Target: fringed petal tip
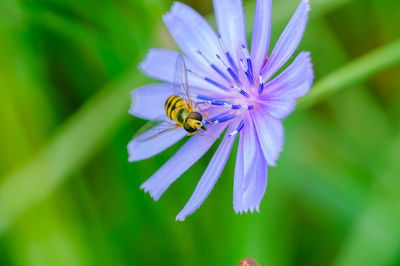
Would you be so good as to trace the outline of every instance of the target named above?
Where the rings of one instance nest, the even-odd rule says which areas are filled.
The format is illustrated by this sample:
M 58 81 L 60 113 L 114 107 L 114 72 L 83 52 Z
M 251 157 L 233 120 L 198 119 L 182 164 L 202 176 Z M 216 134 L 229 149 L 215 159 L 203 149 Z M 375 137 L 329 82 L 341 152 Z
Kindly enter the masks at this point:
M 235 214 L 241 214 L 239 215 L 245 214 L 249 213 L 247 212 L 254 213 L 255 210 L 256 212 L 260 213 L 259 207 L 259 203 L 258 205 L 253 205 L 246 208 L 247 209 L 236 208 L 233 210 L 237 213 Z
M 311 7 L 309 1 L 309 0 L 302 0 L 305 2 L 306 6 L 306 10 L 308 13 L 311 9 Z
M 309 70 L 313 70 L 313 65 L 311 56 L 311 52 L 307 51 L 303 51 L 299 53 L 302 54 L 303 54 L 304 58 L 304 59 L 307 63 L 308 67 Z
M 165 108 L 164 110 L 165 101 L 169 96 L 173 95 L 173 90 L 172 85 L 163 83 L 156 83 L 142 86 L 131 91 L 131 104 L 128 112 L 133 115 L 140 118 L 148 120 L 152 120 L 164 115 L 165 115 Z
M 180 221 L 183 222 L 184 221 L 186 217 L 182 216 L 180 216 L 179 213 L 176 217 L 176 221 Z
M 309 0 L 302 0 L 298 6 L 294 14 L 280 36 L 267 62 L 264 66 L 262 70 L 263 80 L 267 81 L 288 61 L 293 54 L 297 48 L 303 36 L 306 26 L 308 19 L 308 12 L 310 9 Z
M 168 132 L 163 135 L 156 138 L 151 139 L 145 142 L 139 141 L 135 138 L 130 141 L 127 147 L 129 156 L 128 159 L 131 162 L 147 159 L 163 151 L 177 142 L 181 139 L 186 135 L 185 131 L 182 129 L 178 129 L 173 131 Z M 148 132 L 142 134 L 148 134 L 149 130 Z M 158 126 L 153 127 L 156 129 Z
M 190 8 L 190 7 L 180 2 L 174 1 L 169 11 L 165 13 L 162 17 L 164 21 L 169 19 L 169 18 L 175 14 L 179 13 L 181 8 L 183 7 L 187 7 Z
M 144 182 L 140 187 L 144 192 L 149 193 L 152 198 L 157 202 L 163 194 L 169 187 L 178 178 L 205 154 L 215 141 L 216 138 L 205 138 L 197 135 L 190 138 L 171 159 L 167 162 L 151 177 Z M 220 135 L 225 128 L 225 126 L 221 125 L 213 127 L 208 130 L 208 133 L 216 137 Z
M 173 66 L 178 54 L 177 52 L 165 49 L 157 48 L 153 48 L 148 51 L 143 61 L 139 64 L 138 69 L 145 75 L 149 77 L 154 79 L 159 80 L 166 82 L 171 82 L 173 78 L 174 70 Z
M 133 143 L 134 142 L 130 141 L 127 146 L 128 156 L 128 162 L 132 163 L 133 162 L 137 161 L 134 155 L 134 150 Z
M 152 49 L 149 49 L 144 58 L 138 66 L 138 70 L 145 75 L 148 75 L 148 71 L 147 73 L 146 69 L 151 61 L 155 51 L 159 50 L 155 48 Z
M 136 104 L 135 90 L 133 90 L 130 92 L 131 98 L 131 104 L 129 110 L 128 108 L 128 113 L 132 115 L 135 115 L 134 112 Z M 129 144 L 128 145 L 129 147 Z
M 230 134 L 225 134 L 225 135 L 218 148 L 211 160 L 204 173 L 200 179 L 192 195 L 189 200 L 184 207 L 179 213 L 176 217 L 176 221 L 182 221 L 200 207 L 211 191 L 214 187 L 226 163 L 230 153 L 235 137 L 231 137 Z M 230 124 L 228 128 L 228 132 L 232 132 L 239 124 L 239 121 L 235 120 Z
M 304 78 L 306 83 L 305 86 L 305 90 L 304 88 L 303 93 L 300 94 L 298 98 L 305 96 L 310 90 L 315 78 L 313 67 L 313 65 L 311 57 L 311 53 L 307 51 L 303 51 L 304 55 L 305 59 L 307 63 L 306 69 L 306 73 Z
M 129 154 L 128 161 L 130 163 L 135 162 L 136 161 L 134 157 L 130 155 Z M 129 144 L 128 147 L 129 149 Z
M 150 186 L 149 186 L 145 183 L 147 182 L 143 183 L 140 187 L 144 192 L 149 194 L 154 201 L 158 201 L 160 198 L 162 194 L 163 193 L 160 193 L 151 189 Z

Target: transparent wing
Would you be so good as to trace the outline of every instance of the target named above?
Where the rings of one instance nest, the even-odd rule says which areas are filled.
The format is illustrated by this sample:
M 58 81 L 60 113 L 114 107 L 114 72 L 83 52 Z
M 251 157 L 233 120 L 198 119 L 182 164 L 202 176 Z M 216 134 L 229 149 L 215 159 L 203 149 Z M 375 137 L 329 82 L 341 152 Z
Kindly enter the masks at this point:
M 175 66 L 175 70 L 173 84 L 175 94 L 181 97 L 190 108 L 192 108 L 192 101 L 190 97 L 189 87 L 188 82 L 188 77 L 186 64 L 183 56 L 179 54 L 177 58 Z
M 164 119 L 160 119 L 156 120 L 153 120 L 148 122 L 142 127 L 138 130 L 134 137 L 134 140 L 140 142 L 144 142 L 153 139 L 173 130 L 174 130 L 180 127 L 176 124 L 168 120 Z

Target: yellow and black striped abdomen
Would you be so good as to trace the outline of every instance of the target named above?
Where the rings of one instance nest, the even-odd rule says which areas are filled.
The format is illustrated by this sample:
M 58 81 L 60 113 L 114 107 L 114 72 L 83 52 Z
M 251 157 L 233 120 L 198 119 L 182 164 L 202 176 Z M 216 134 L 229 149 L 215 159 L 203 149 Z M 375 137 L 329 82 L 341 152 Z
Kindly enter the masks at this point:
M 180 123 L 182 123 L 184 122 L 179 120 L 182 120 L 178 118 L 182 117 L 177 115 L 177 114 L 179 110 L 183 109 L 187 109 L 187 107 L 185 103 L 182 98 L 176 95 L 169 97 L 166 101 L 165 106 L 165 110 L 167 115 L 170 119 Z

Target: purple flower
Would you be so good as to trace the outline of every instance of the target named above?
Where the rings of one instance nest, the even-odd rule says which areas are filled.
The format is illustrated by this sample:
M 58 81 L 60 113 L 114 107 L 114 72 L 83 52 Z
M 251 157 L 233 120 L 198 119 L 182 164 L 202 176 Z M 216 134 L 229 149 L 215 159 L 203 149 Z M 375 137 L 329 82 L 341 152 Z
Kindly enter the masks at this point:
M 192 99 L 209 113 L 212 123 L 207 123 L 205 133 L 214 137 L 194 135 L 182 146 L 180 150 L 140 187 L 152 196 L 157 201 L 173 182 L 205 154 L 219 136 L 226 130 L 221 142 L 188 202 L 177 216 L 176 220 L 183 220 L 200 206 L 215 185 L 226 163 L 235 139 L 239 134 L 239 143 L 236 161 L 233 195 L 233 205 L 236 212 L 259 211 L 260 202 L 266 190 L 267 178 L 267 166 L 274 166 L 282 149 L 284 134 L 281 120 L 294 110 L 296 99 L 303 96 L 309 91 L 314 77 L 309 52 L 300 52 L 290 65 L 277 76 L 272 78 L 292 56 L 301 40 L 306 24 L 310 8 L 307 0 L 302 0 L 290 21 L 268 57 L 268 52 L 270 39 L 271 17 L 271 0 L 257 0 L 251 47 L 247 46 L 245 23 L 241 0 L 213 0 L 219 34 L 218 36 L 212 28 L 196 11 L 181 3 L 175 2 L 170 11 L 163 18 L 168 29 L 183 53 L 188 72 L 188 80 Z M 166 99 L 174 94 L 173 88 L 174 66 L 178 56 L 177 52 L 160 49 L 151 49 L 139 68 L 147 75 L 164 82 L 140 87 L 132 92 L 131 114 L 144 119 L 152 120 L 162 116 L 166 117 L 165 106 Z M 162 151 L 177 142 L 188 133 L 180 128 L 143 142 L 134 139 L 128 144 L 129 162 L 148 158 Z

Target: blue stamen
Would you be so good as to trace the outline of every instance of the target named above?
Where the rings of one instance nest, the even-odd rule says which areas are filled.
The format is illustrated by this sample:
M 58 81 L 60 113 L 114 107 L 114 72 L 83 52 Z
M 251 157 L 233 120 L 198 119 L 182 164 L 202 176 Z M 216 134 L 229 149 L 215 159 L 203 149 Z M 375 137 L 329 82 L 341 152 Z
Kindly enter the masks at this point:
M 227 114 L 229 115 L 223 114 L 225 115 L 222 115 L 215 117 L 209 120 L 212 122 L 216 124 L 217 124 L 221 123 L 226 122 L 236 117 L 236 115 L 234 114 Z
M 213 105 L 225 105 L 230 103 L 225 101 L 219 100 L 215 100 L 210 103 Z
M 214 64 L 210 62 L 200 50 L 195 51 L 211 66 L 211 68 L 213 68 L 215 72 L 216 72 L 227 81 L 230 82 L 231 82 L 231 81 L 228 76 L 227 76 Z
M 234 80 L 235 81 L 237 85 L 241 86 L 241 83 L 235 72 L 233 71 L 231 67 L 226 64 L 219 54 L 216 54 L 216 56 L 222 63 L 225 67 L 228 72 Z
M 240 88 L 236 86 L 231 86 L 232 88 L 240 93 L 244 96 L 248 98 L 251 96 L 247 93 L 247 92 Z
M 230 64 L 237 74 L 238 70 L 238 69 L 231 55 L 227 49 L 226 48 L 223 42 L 222 38 L 220 34 L 218 34 L 219 38 L 220 45 L 222 49 L 227 57 Z
M 237 109 L 246 110 L 250 110 L 254 109 L 254 105 L 248 105 L 250 106 L 246 105 L 232 105 L 232 109 Z
M 240 60 L 242 68 L 245 73 L 248 80 L 250 84 L 250 85 L 254 87 L 254 82 L 253 77 L 249 71 L 249 70 L 245 65 L 244 61 L 241 58 Z
M 211 64 L 211 67 L 222 77 L 228 82 L 230 83 L 231 81 L 218 67 L 213 64 Z
M 247 67 L 251 76 L 253 76 L 253 71 L 252 62 L 250 56 L 248 52 L 248 50 L 244 44 L 242 44 L 242 48 L 245 54 L 247 63 Z
M 254 105 L 233 104 L 229 103 L 231 102 L 220 100 L 214 100 L 210 98 L 203 101 L 194 102 L 196 103 L 194 104 L 207 104 L 219 106 L 223 106 L 229 109 L 239 110 L 250 110 L 254 109 Z M 200 98 L 202 97 L 198 97 L 196 98 Z
M 240 105 L 240 109 L 245 110 L 250 110 L 254 109 L 254 105 Z
M 199 74 L 189 69 L 187 69 L 188 72 L 193 74 L 200 78 L 205 80 L 215 86 L 225 91 L 229 91 L 230 90 L 226 87 L 211 79 L 207 77 L 203 76 L 202 76 Z
M 253 76 L 253 71 L 252 62 L 250 58 L 247 58 L 248 69 L 249 69 L 251 75 Z
M 238 72 L 238 69 L 234 61 L 229 52 L 226 52 L 226 56 L 227 56 L 229 62 L 235 71 L 236 72 Z
M 254 83 L 252 75 L 247 71 L 245 73 L 248 80 L 250 84 L 250 85 L 254 87 L 255 84 Z
M 229 109 L 233 109 L 233 105 L 228 103 L 225 103 L 224 106 L 225 107 Z
M 205 104 L 209 104 L 212 102 L 210 101 L 201 101 L 199 102 L 195 102 L 196 105 Z
M 203 79 L 210 83 L 219 88 L 223 90 L 228 91 L 228 89 L 224 86 L 211 79 L 207 77 L 206 77 Z
M 244 120 L 242 120 L 236 129 L 237 130 L 235 130 L 228 135 L 231 137 L 236 135 L 243 129 L 244 125 Z
M 227 70 L 232 77 L 235 81 L 238 86 L 242 86 L 241 82 L 240 81 L 237 76 L 229 66 L 227 69 Z
M 264 87 L 264 82 L 261 74 L 259 77 L 259 86 L 258 93 L 261 94 L 262 94 Z
M 196 102 L 196 104 L 208 104 L 220 106 L 227 106 L 225 107 L 231 106 L 231 103 L 227 101 L 211 99 L 211 98 L 208 100 L 203 101 L 199 102 Z
M 216 100 L 213 98 L 211 98 L 207 96 L 198 95 L 196 96 L 195 97 L 202 100 L 211 101 Z

